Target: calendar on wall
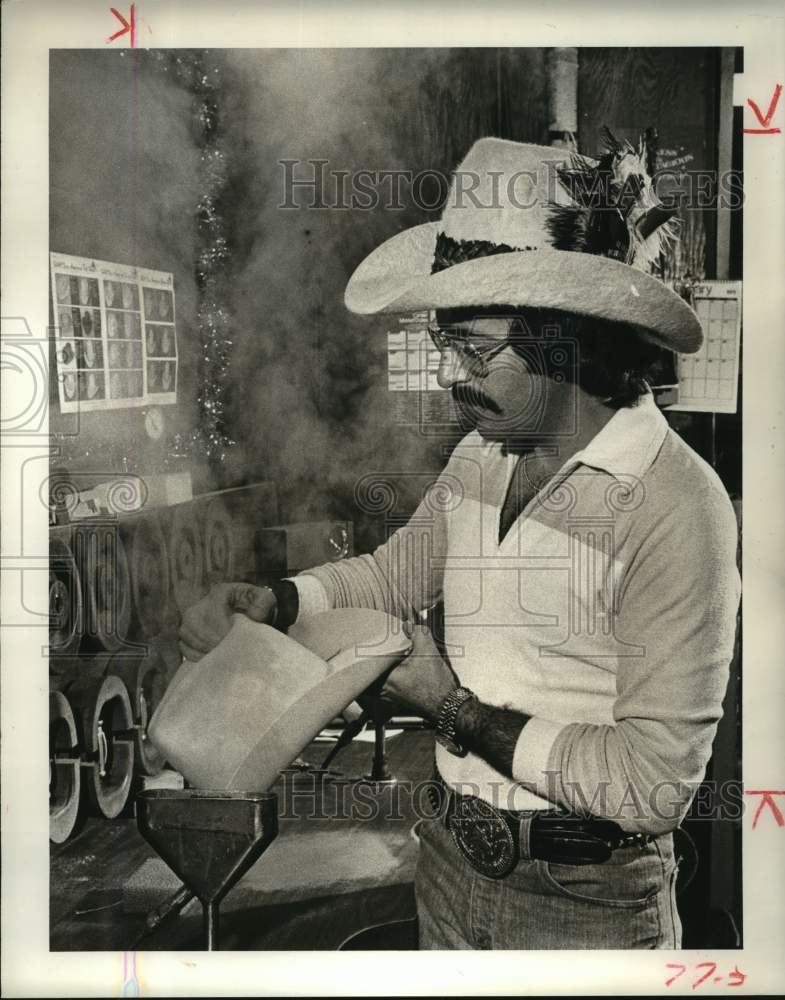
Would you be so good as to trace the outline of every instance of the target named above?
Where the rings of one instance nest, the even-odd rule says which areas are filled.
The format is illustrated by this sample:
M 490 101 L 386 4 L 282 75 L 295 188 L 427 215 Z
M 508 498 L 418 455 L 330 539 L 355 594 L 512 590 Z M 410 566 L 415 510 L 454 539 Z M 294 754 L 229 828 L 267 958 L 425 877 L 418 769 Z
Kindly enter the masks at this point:
M 58 391 L 61 413 L 176 403 L 178 364 L 174 283 L 171 273 L 51 252 L 50 261 L 55 331 Z
M 740 359 L 742 283 L 737 281 L 707 280 L 693 286 L 693 305 L 704 331 L 704 343 L 698 353 L 678 356 L 678 402 L 668 407 L 672 410 L 729 413 L 736 413 Z
M 388 389 L 395 392 L 400 391 L 420 392 L 424 390 L 438 391 L 440 388 L 436 378 L 439 366 L 440 354 L 427 332 L 429 313 L 425 311 L 404 316 L 399 319 L 399 329 L 388 332 Z
M 440 360 L 440 353 L 428 334 L 429 314 L 427 310 L 399 316 L 397 329 L 387 331 L 387 351 L 388 389 L 391 393 L 391 417 L 396 423 L 419 425 L 421 429 L 434 425 L 451 425 L 456 418 L 451 394 L 439 386 L 437 379 Z

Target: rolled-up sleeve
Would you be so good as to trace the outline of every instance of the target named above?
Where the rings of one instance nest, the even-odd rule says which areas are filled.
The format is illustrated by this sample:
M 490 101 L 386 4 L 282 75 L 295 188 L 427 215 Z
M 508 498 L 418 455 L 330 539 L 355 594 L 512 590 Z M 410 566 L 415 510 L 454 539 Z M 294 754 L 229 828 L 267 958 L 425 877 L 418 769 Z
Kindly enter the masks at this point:
M 550 722 L 539 727 L 536 718 L 524 727 L 514 763 L 514 778 L 567 808 L 616 820 L 625 830 L 658 834 L 674 829 L 682 819 L 705 772 L 722 707 L 734 645 L 740 589 L 736 558 L 737 523 L 727 497 L 713 490 L 668 513 L 650 528 L 625 576 L 616 605 L 615 636 L 642 649 L 642 654 L 619 657 L 612 725 L 573 723 L 559 727 Z

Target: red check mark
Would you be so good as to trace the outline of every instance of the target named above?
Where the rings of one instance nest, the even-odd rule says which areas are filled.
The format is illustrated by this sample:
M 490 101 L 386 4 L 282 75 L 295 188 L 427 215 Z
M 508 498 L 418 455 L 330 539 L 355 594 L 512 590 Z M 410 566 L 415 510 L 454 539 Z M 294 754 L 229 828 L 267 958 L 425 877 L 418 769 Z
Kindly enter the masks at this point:
M 775 112 L 782 89 L 782 84 L 777 84 L 767 112 L 764 117 L 755 101 L 750 98 L 746 100 L 758 120 L 763 127 L 761 128 L 744 128 L 742 132 L 752 134 L 777 134 L 781 132 L 780 127 L 769 127 L 771 121 Z

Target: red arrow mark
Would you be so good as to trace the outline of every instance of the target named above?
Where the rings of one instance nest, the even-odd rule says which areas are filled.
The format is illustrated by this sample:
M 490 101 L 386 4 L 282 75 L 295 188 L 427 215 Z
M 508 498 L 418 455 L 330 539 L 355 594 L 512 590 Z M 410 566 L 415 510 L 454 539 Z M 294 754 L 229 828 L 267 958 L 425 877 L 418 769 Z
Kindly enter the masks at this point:
M 118 38 L 130 33 L 130 47 L 135 47 L 136 43 L 136 31 L 135 6 L 132 2 L 130 6 L 130 21 L 127 21 L 116 8 L 110 7 L 111 13 L 119 20 L 123 27 L 108 38 L 106 43 L 108 44 L 114 41 Z
M 775 112 L 782 89 L 782 84 L 777 84 L 766 115 L 763 116 L 757 104 L 750 97 L 746 100 L 758 120 L 763 127 L 761 128 L 744 128 L 742 132 L 752 134 L 777 134 L 781 132 L 781 128 L 769 126 Z
M 755 829 L 763 811 L 764 807 L 768 806 L 773 816 L 775 821 L 779 827 L 785 826 L 785 818 L 774 800 L 774 796 L 779 795 L 785 795 L 785 790 L 745 790 L 745 795 L 756 795 L 761 796 L 760 802 L 756 811 L 753 817 L 752 825 L 752 829 Z

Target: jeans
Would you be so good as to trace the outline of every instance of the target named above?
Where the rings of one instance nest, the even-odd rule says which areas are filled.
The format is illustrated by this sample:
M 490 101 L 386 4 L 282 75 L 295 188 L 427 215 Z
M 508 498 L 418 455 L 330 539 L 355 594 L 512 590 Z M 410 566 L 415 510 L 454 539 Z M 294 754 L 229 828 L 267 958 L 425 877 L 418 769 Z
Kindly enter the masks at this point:
M 681 925 L 675 902 L 676 867 L 672 835 L 661 836 L 643 847 L 617 849 L 607 863 L 592 865 L 565 865 L 523 858 L 506 878 L 496 880 L 485 877 L 468 864 L 441 820 L 429 819 L 418 824 L 420 847 L 415 882 L 421 949 L 678 949 L 681 942 Z

